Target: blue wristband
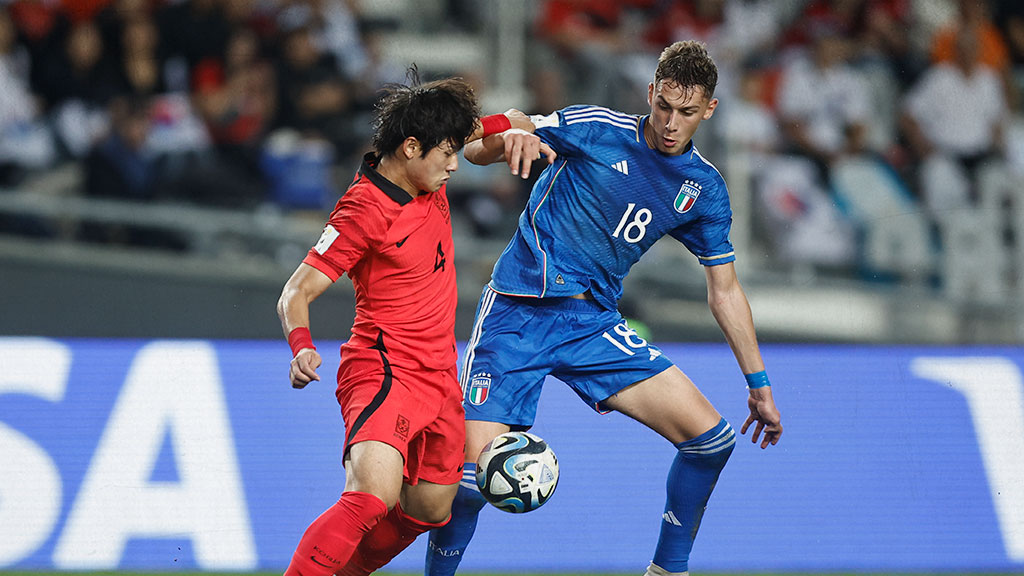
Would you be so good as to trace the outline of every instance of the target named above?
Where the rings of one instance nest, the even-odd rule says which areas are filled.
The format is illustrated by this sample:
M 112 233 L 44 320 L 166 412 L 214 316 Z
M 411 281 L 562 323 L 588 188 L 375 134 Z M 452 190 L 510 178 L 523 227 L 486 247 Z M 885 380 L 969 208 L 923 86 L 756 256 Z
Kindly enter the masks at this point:
M 758 372 L 744 375 L 748 388 L 753 389 L 771 386 L 765 370 Z

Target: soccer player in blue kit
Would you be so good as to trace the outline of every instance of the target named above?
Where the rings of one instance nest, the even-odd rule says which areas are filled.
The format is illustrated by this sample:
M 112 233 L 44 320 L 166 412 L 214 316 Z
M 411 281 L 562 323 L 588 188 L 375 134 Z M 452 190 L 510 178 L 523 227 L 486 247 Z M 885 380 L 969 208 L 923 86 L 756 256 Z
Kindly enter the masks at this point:
M 687 575 L 689 554 L 708 499 L 735 444 L 734 431 L 688 377 L 655 347 L 632 331 L 617 309 L 624 277 L 645 252 L 665 234 L 679 240 L 705 268 L 709 305 L 747 381 L 749 414 L 740 432 L 755 424 L 751 440 L 765 448 L 778 442 L 783 431 L 758 345 L 750 308 L 734 269 L 735 254 L 729 239 L 731 212 L 724 177 L 699 152 L 691 140 L 701 122 L 711 118 L 716 108 L 717 69 L 703 44 L 686 40 L 667 47 L 661 54 L 653 82 L 648 87 L 649 115 L 636 116 L 593 106 L 572 106 L 544 117 L 532 117 L 536 136 L 515 129 L 471 143 L 465 149 L 465 159 L 482 165 L 507 160 L 515 173 L 524 144 L 537 136 L 558 155 L 538 178 L 515 234 L 497 262 L 480 299 L 461 374 L 467 423 L 466 464 L 450 522 L 430 535 L 426 563 L 427 576 L 452 576 L 471 539 L 484 501 L 475 484 L 475 462 L 484 445 L 500 433 L 532 427 L 543 381 L 548 374 L 565 382 L 596 411 L 619 411 L 654 430 L 678 448 L 669 474 L 660 535 L 647 575 Z

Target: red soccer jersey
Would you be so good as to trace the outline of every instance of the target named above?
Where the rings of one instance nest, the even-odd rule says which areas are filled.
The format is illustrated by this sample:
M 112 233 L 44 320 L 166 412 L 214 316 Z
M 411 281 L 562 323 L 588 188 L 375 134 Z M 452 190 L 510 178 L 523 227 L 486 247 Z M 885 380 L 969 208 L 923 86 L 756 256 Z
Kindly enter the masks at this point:
M 377 161 L 368 153 L 354 181 L 336 205 L 318 242 L 303 260 L 336 281 L 346 271 L 355 287 L 356 311 L 351 338 L 345 346 L 367 348 L 376 345 L 381 335 L 390 361 L 394 364 L 440 370 L 448 369 L 456 363 L 454 324 L 457 296 L 449 206 L 445 186 L 433 193 L 422 193 L 415 198 L 376 172 Z

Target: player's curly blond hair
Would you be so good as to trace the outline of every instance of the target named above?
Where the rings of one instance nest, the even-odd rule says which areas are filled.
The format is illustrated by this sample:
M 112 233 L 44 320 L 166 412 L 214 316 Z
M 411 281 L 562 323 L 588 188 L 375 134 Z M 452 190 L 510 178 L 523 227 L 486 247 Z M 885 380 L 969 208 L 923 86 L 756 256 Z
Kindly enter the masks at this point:
M 671 82 L 684 89 L 691 89 L 697 87 L 702 87 L 705 98 L 712 99 L 718 80 L 718 73 L 716 65 L 710 56 L 704 43 L 696 41 L 689 40 L 676 42 L 663 50 L 659 58 L 655 76 L 655 85 L 663 81 Z

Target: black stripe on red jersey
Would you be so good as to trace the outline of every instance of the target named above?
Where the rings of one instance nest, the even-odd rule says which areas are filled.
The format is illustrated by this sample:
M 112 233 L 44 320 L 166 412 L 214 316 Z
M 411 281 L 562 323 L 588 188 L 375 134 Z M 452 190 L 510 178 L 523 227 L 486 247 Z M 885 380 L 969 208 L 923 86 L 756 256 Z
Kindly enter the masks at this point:
M 378 173 L 377 168 L 381 159 L 371 152 L 364 155 L 362 164 L 359 170 L 360 174 L 368 178 L 370 182 L 398 204 L 403 206 L 408 203 L 414 198 L 407 192 Z
M 346 443 L 346 447 L 350 446 L 351 442 L 355 435 L 361 427 L 383 403 L 390 392 L 392 386 L 393 376 L 391 365 L 386 356 L 387 352 L 383 339 L 385 334 L 380 330 L 376 344 L 370 348 L 375 349 L 379 351 L 382 362 L 384 375 L 380 389 L 369 404 L 362 410 L 356 419 L 347 435 Z

